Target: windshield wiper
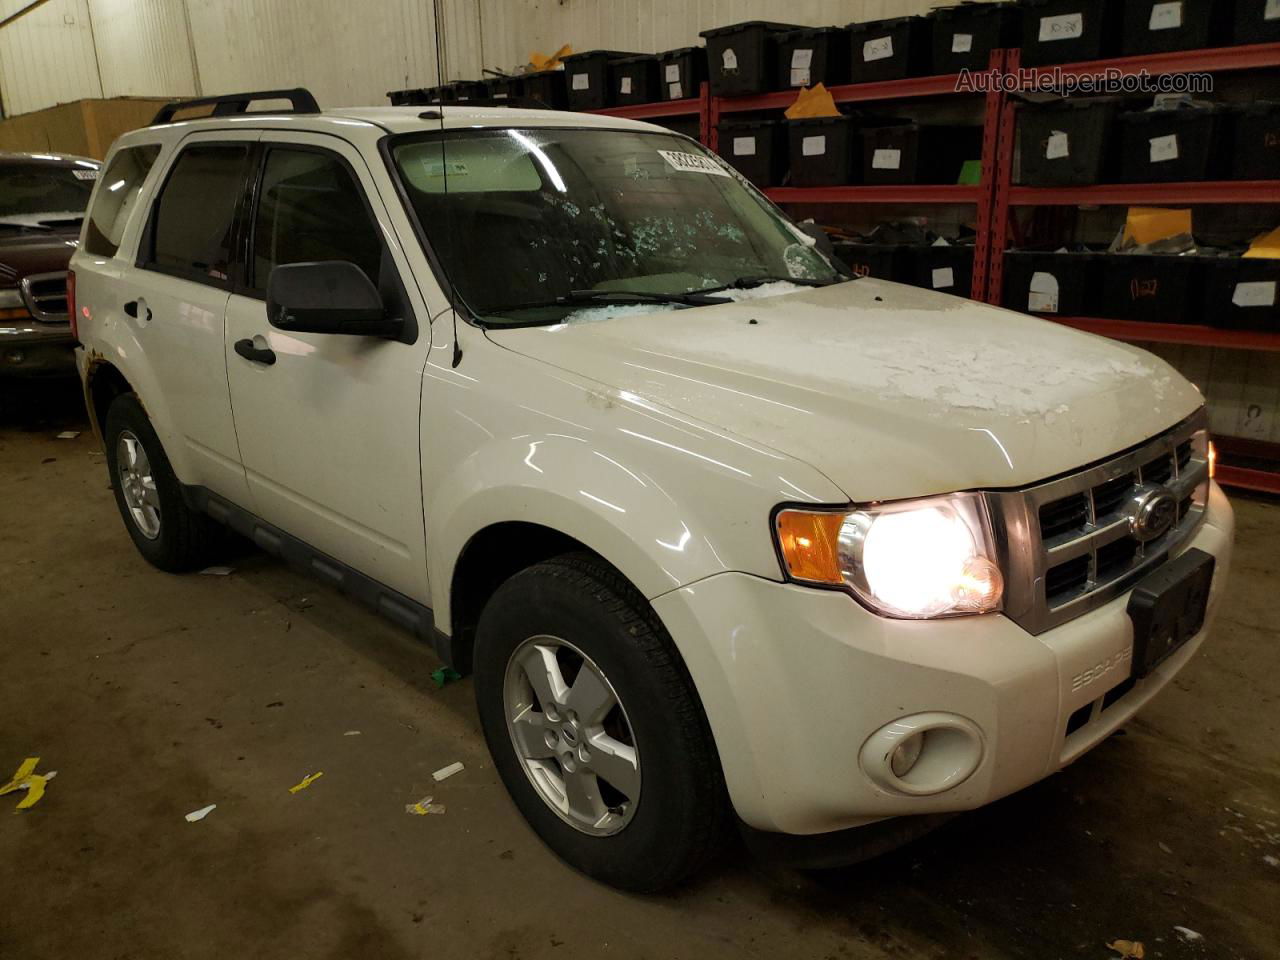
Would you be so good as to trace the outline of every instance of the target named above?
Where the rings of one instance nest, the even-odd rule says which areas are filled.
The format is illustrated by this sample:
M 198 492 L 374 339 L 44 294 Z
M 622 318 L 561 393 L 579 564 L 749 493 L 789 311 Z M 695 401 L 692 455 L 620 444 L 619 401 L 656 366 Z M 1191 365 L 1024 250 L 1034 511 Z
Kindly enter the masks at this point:
M 678 304 L 686 306 L 699 306 L 725 303 L 730 301 L 726 297 L 710 296 L 703 292 L 671 293 L 656 293 L 641 291 L 575 290 L 566 295 L 543 301 L 530 302 L 506 306 L 488 312 L 496 314 L 520 310 L 596 304 L 613 305 L 646 304 Z
M 820 287 L 830 285 L 840 281 L 808 278 L 799 278 L 763 275 L 739 277 L 732 281 L 720 287 L 712 288 L 708 291 L 713 293 L 720 290 L 736 290 L 749 289 L 772 283 L 791 283 L 799 286 Z

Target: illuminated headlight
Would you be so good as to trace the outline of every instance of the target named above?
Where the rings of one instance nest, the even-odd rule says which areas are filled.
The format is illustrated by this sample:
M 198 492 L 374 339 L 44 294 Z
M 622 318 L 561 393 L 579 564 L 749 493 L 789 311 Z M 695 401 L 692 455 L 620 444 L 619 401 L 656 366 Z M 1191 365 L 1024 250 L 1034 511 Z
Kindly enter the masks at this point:
M 17 289 L 0 289 L 0 309 L 8 309 L 24 307 L 25 305 L 21 292 Z
M 790 578 L 799 582 L 847 588 L 875 612 L 891 617 L 920 619 L 986 613 L 1001 609 L 1003 586 L 984 500 L 978 493 L 947 496 L 873 506 L 849 512 L 784 509 L 777 513 L 775 533 L 784 566 Z

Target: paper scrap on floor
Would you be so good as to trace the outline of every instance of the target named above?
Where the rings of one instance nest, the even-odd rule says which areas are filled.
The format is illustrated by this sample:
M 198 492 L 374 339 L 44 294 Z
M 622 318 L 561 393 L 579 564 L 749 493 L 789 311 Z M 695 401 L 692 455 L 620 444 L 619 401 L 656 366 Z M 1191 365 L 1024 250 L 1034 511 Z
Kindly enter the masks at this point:
M 216 804 L 211 804 L 185 815 L 185 820 L 192 823 L 197 822 L 202 820 L 216 808 Z
M 20 790 L 26 790 L 26 795 L 17 805 L 14 811 L 28 809 L 35 805 L 44 795 L 46 784 L 57 775 L 57 771 L 50 771 L 44 775 L 36 774 L 35 770 L 39 763 L 40 757 L 28 757 L 22 762 L 9 782 L 0 787 L 0 796 Z
M 460 760 L 437 770 L 432 775 L 434 780 L 438 782 L 446 779 L 460 772 L 464 769 L 464 765 Z
M 427 796 L 413 804 L 406 804 L 405 809 L 406 813 L 419 816 L 444 814 L 446 809 L 444 804 L 439 804 L 433 803 L 433 796 Z
M 80 435 L 80 431 L 71 431 L 69 430 L 58 433 L 56 437 L 58 439 L 75 439 Z
M 234 568 L 229 566 L 210 566 L 199 571 L 200 575 L 219 576 L 226 576 L 234 572 Z
M 289 788 L 290 794 L 295 794 L 302 790 L 308 788 L 311 784 L 324 775 L 323 770 L 305 777 L 301 782 Z
M 1107 944 L 1108 948 L 1118 953 L 1123 960 L 1143 960 L 1145 953 L 1143 942 L 1123 939 L 1117 939 Z

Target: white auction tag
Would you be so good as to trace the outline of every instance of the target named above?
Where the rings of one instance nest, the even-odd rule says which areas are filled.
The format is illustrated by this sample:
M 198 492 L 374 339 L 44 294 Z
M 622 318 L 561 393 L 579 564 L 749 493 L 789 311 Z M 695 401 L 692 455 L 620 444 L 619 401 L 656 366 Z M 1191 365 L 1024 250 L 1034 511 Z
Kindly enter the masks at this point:
M 790 86 L 808 86 L 810 82 L 810 69 L 806 67 L 804 68 L 792 68 L 790 71 Z
M 1053 130 L 1045 144 L 1045 159 L 1057 159 L 1069 156 L 1070 150 L 1068 132 Z
M 670 166 L 681 172 L 700 173 L 728 177 L 732 175 L 717 162 L 709 157 L 676 151 L 661 150 L 657 151 L 667 162 Z
M 931 282 L 934 289 L 943 289 L 955 286 L 953 268 L 949 267 L 937 268 L 932 270 Z
M 972 48 L 973 38 L 973 34 L 955 33 L 952 38 L 951 51 L 954 53 L 962 53 L 971 52 Z
M 681 82 L 668 83 L 668 95 L 669 99 L 674 100 L 683 98 L 683 92 Z
M 1231 302 L 1236 306 L 1243 307 L 1274 306 L 1276 302 L 1277 281 L 1254 281 L 1236 283 Z
M 589 74 L 583 73 L 573 74 L 571 82 L 573 90 L 584 90 L 589 89 Z
M 72 172 L 74 177 L 81 180 L 96 180 L 99 175 L 99 169 L 77 168 L 73 168 Z
M 632 91 L 632 77 L 622 77 L 620 80 L 619 90 L 620 94 L 630 94 Z
M 1063 15 L 1044 17 L 1040 19 L 1038 38 L 1039 42 L 1046 42 L 1081 38 L 1083 34 L 1083 13 L 1073 13 Z
M 1155 163 L 1177 159 L 1179 155 L 1178 146 L 1178 139 L 1176 134 L 1164 136 L 1149 138 L 1150 162 Z
M 875 169 L 891 169 L 895 170 L 900 169 L 901 153 L 901 149 L 881 148 L 874 150 L 872 160 L 872 167 Z
M 1046 272 L 1034 272 L 1029 285 L 1028 302 L 1027 309 L 1032 312 L 1057 313 L 1059 300 L 1059 285 L 1055 276 Z
M 1183 5 L 1182 0 L 1173 0 L 1173 2 L 1165 2 L 1155 3 L 1152 7 L 1149 19 L 1149 31 L 1155 31 L 1179 28 L 1183 25 Z
M 722 66 L 724 71 L 736 71 L 738 66 L 736 55 L 732 48 L 726 48 L 722 54 Z
M 863 57 L 865 63 L 893 57 L 893 48 L 892 37 L 886 36 L 881 38 L 865 41 L 863 45 Z
M 802 154 L 805 156 L 812 156 L 825 154 L 826 146 L 826 142 L 825 135 L 818 135 L 814 136 L 805 136 L 802 140 Z
M 678 83 L 680 80 L 680 69 L 679 64 L 669 64 L 665 66 L 664 75 L 665 81 L 669 83 Z
M 756 153 L 756 138 L 753 136 L 745 137 L 734 137 L 732 145 L 733 155 L 738 156 L 754 156 Z
M 790 65 L 792 69 L 804 68 L 808 68 L 812 66 L 813 49 L 797 49 L 793 51 Z

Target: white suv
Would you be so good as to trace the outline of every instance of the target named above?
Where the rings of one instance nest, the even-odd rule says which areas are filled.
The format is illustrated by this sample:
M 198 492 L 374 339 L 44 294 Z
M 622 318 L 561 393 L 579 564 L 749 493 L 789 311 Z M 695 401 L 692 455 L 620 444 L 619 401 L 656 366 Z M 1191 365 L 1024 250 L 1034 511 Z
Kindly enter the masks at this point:
M 630 889 L 654 890 L 689 875 L 734 820 L 753 845 L 807 865 L 845 860 L 1036 782 L 1094 747 L 1168 683 L 1198 648 L 1222 591 L 1232 542 L 1232 510 L 1213 481 L 1202 396 L 1169 366 L 1143 351 L 989 306 L 873 279 L 848 279 L 813 239 L 696 142 L 643 122 L 549 111 L 460 107 L 318 110 L 304 90 L 216 99 L 212 118 L 175 122 L 173 108 L 113 146 L 73 266 L 80 371 L 127 530 L 151 564 L 175 572 L 204 564 L 219 521 L 430 639 L 442 660 L 474 675 L 478 709 L 495 765 L 520 810 L 555 853 L 593 876 Z M 293 106 L 278 113 L 248 112 L 251 100 L 285 95 Z

